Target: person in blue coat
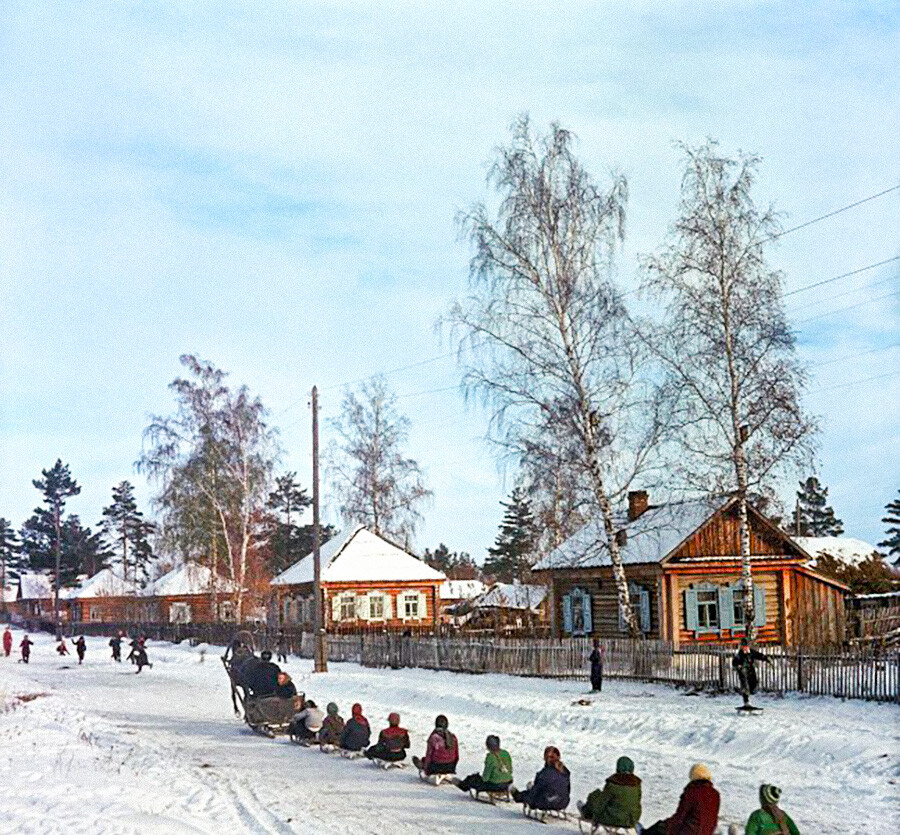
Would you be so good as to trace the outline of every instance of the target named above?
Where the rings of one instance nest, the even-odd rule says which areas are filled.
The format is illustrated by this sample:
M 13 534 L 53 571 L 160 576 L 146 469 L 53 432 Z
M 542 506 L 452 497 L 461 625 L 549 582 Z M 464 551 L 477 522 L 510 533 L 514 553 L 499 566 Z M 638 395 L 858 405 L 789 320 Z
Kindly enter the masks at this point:
M 570 773 L 562 762 L 559 749 L 554 746 L 548 746 L 544 752 L 545 765 L 536 775 L 532 784 L 524 791 L 512 791 L 513 800 L 534 809 L 545 811 L 563 811 L 570 803 Z

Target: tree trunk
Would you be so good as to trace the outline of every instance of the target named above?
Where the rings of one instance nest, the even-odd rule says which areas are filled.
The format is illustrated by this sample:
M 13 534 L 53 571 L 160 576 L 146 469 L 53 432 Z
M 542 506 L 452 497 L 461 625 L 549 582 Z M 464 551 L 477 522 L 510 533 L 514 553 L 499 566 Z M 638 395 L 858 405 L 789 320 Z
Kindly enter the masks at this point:
M 750 531 L 749 526 L 747 500 L 747 484 L 748 478 L 746 457 L 742 440 L 735 449 L 735 461 L 738 486 L 739 545 L 741 564 L 741 575 L 744 588 L 744 605 L 745 633 L 747 638 L 752 641 L 756 635 L 754 589 L 751 564 Z

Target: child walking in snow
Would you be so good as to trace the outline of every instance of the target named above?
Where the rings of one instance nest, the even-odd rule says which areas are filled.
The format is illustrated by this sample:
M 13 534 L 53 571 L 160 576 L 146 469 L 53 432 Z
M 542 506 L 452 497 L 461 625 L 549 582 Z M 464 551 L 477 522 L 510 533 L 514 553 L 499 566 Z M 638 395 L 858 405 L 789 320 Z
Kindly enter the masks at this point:
M 26 633 L 20 643 L 21 657 L 21 661 L 27 664 L 30 658 L 30 649 L 33 644 Z

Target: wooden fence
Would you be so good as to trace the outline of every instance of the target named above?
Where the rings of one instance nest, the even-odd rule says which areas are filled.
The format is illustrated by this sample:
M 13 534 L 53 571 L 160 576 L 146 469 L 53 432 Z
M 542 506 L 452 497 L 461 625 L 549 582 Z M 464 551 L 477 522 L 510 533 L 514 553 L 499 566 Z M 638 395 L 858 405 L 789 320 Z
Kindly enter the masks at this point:
M 592 648 L 590 639 L 452 637 L 365 632 L 327 636 L 330 661 L 347 661 L 370 667 L 419 668 L 468 673 L 495 673 L 588 681 L 588 657 Z M 864 648 L 807 651 L 761 646 L 770 663 L 758 663 L 759 690 L 774 693 L 794 692 L 900 703 L 900 650 Z M 730 664 L 735 647 L 707 646 L 676 649 L 664 641 L 618 639 L 602 639 L 605 677 L 655 682 L 711 691 L 737 690 L 738 679 Z M 122 629 L 127 635 L 139 631 L 152 640 L 183 641 L 224 646 L 233 638 L 237 627 L 227 624 L 190 624 L 144 625 L 84 623 L 67 625 L 70 634 L 111 635 Z M 311 659 L 314 648 L 313 634 L 285 630 L 290 653 Z M 277 631 L 260 626 L 249 626 L 257 647 L 274 647 Z

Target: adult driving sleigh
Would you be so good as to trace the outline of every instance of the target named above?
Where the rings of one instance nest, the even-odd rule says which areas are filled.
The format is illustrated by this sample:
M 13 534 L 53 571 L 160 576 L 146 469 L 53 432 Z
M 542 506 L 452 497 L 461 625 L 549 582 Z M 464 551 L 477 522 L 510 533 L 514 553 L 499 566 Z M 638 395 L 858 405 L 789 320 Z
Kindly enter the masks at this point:
M 221 658 L 230 680 L 233 707 L 236 715 L 243 715 L 244 720 L 253 731 L 269 737 L 288 733 L 294 715 L 304 708 L 304 694 L 298 693 L 290 680 L 271 659 L 271 651 L 263 650 L 257 657 L 253 648 L 253 637 L 249 632 L 243 631 L 236 634 Z

